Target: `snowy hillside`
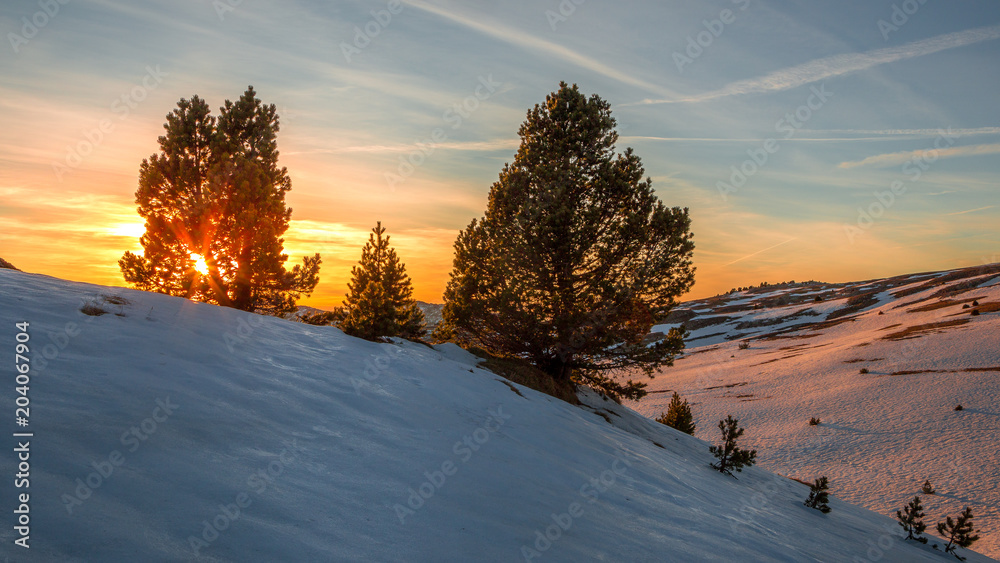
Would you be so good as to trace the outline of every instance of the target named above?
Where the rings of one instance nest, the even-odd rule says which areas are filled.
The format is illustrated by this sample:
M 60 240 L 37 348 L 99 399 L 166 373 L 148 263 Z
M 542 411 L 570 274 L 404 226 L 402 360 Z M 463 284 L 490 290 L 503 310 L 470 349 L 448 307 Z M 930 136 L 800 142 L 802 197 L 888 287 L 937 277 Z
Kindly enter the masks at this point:
M 971 505 L 982 537 L 975 549 L 1000 558 L 1000 406 L 1000 265 L 994 265 L 839 285 L 813 283 L 767 287 L 687 303 L 673 315 L 678 322 L 692 329 L 685 356 L 649 383 L 650 395 L 631 407 L 652 418 L 660 415 L 675 389 L 692 403 L 700 438 L 715 438 L 715 422 L 731 412 L 747 429 L 744 439 L 760 450 L 759 464 L 774 472 L 803 480 L 826 474 L 836 496 L 883 514 L 894 513 L 916 494 L 922 495 L 929 521 L 937 522 Z M 919 490 L 928 478 L 938 493 L 924 496 Z M 808 425 L 812 416 L 822 420 L 818 426 Z M 739 346 L 749 339 L 749 349 Z
M 660 425 L 590 393 L 581 393 L 585 407 L 573 406 L 507 382 L 477 366 L 474 357 L 450 345 L 433 349 L 415 343 L 376 344 L 348 337 L 339 331 L 141 292 L 68 282 L 4 269 L 0 273 L 0 333 L 12 358 L 19 322 L 30 322 L 31 408 L 28 428 L 14 427 L 13 364 L 7 366 L 8 431 L 3 454 L 3 554 L 15 561 L 742 561 L 954 561 L 929 547 L 901 541 L 893 520 L 833 498 L 829 515 L 802 506 L 807 487 L 754 466 L 732 479 L 709 469 L 708 444 Z M 935 389 L 931 402 L 945 410 L 959 398 L 969 407 L 961 416 L 991 419 L 996 397 L 955 395 L 957 387 Z M 869 435 L 861 422 L 838 416 L 833 398 L 803 410 L 836 423 L 800 433 Z M 14 493 L 30 493 L 30 550 L 15 546 Z M 746 418 L 766 463 L 788 456 L 768 436 L 763 415 Z M 30 488 L 14 490 L 14 448 L 30 449 Z M 950 437 L 920 454 L 946 460 L 960 438 Z M 982 356 L 962 355 L 963 364 L 941 357 L 941 369 L 969 366 L 995 351 L 985 349 Z M 967 471 L 989 471 L 984 459 L 960 458 Z M 840 491 L 845 480 L 835 467 L 825 469 Z M 706 405 L 697 406 L 702 433 L 709 428 Z M 880 352 L 877 343 L 857 351 L 866 358 Z M 787 406 L 787 424 L 796 425 L 801 417 Z M 871 375 L 882 386 L 905 380 Z M 31 439 L 10 437 L 17 432 L 33 431 Z M 914 442 L 925 447 L 928 435 L 918 433 Z M 816 374 L 787 379 L 795 386 Z M 884 405 L 889 399 L 873 396 L 870 405 Z M 989 372 L 963 372 L 962 376 L 987 377 Z M 969 562 L 989 560 L 968 551 Z M 702 354 L 679 361 L 691 365 Z M 770 382 L 765 394 L 779 393 Z M 858 464 L 857 455 L 840 461 Z

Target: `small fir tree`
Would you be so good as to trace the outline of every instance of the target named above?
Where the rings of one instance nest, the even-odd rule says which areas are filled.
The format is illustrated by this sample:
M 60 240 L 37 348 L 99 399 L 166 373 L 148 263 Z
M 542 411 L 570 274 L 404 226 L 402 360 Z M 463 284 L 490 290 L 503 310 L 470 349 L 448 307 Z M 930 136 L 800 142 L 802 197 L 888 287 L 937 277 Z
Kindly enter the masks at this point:
M 352 269 L 352 281 L 348 284 L 350 292 L 345 302 L 344 317 L 339 326 L 345 333 L 370 340 L 377 340 L 386 337 L 420 338 L 424 333 L 424 316 L 412 296 L 412 283 L 394 249 L 389 245 L 390 237 L 385 235 L 385 228 L 378 222 L 363 250 L 359 264 Z
M 756 450 L 746 450 L 738 448 L 736 441 L 745 431 L 738 426 L 738 420 L 729 415 L 726 420 L 719 422 L 719 427 L 722 433 L 723 446 L 710 446 L 710 452 L 719 460 L 711 466 L 721 472 L 735 477 L 732 472 L 741 472 L 743 467 L 748 467 L 754 465 L 756 457 Z
M 674 392 L 670 403 L 666 412 L 662 414 L 656 420 L 661 423 L 693 436 L 695 429 L 695 424 L 688 400 L 682 400 L 678 393 Z
M 970 507 L 966 507 L 962 514 L 958 516 L 957 521 L 952 521 L 951 517 L 947 517 L 946 522 L 941 522 L 937 524 L 937 530 L 940 535 L 948 539 L 948 543 L 945 548 L 945 553 L 951 553 L 962 562 L 966 559 L 958 555 L 956 552 L 957 547 L 963 547 L 968 548 L 980 538 L 974 532 L 972 523 L 973 515 Z
M 922 487 L 922 492 L 926 494 L 935 494 L 935 490 L 933 488 L 929 480 L 925 480 L 925 482 Z
M 921 503 L 919 496 L 915 496 L 913 500 L 901 511 L 897 511 L 896 515 L 900 525 L 907 533 L 907 539 L 917 541 L 921 543 L 927 543 L 927 538 L 922 536 L 927 526 L 922 520 L 925 515 Z
M 824 476 L 815 480 L 814 484 L 810 485 L 810 493 L 804 504 L 808 507 L 816 509 L 826 514 L 831 510 L 827 503 L 829 502 L 828 489 L 828 479 Z

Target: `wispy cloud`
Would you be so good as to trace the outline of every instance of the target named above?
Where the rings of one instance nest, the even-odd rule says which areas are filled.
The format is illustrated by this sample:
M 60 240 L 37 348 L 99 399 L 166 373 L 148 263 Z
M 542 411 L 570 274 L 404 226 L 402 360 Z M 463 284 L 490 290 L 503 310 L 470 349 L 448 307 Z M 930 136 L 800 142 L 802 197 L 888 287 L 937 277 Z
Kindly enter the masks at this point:
M 838 164 L 839 168 L 846 169 L 865 166 L 884 167 L 899 165 L 916 158 L 921 158 L 927 153 L 927 149 L 897 152 L 871 156 L 859 161 L 848 161 Z M 939 149 L 936 150 L 937 158 L 943 158 L 961 156 L 970 156 L 1000 153 L 1000 143 L 985 144 Z
M 795 240 L 797 240 L 797 237 L 793 237 L 789 239 L 777 244 L 742 257 L 730 262 L 723 265 L 723 267 L 729 266 L 768 251 L 786 244 Z
M 981 211 L 991 209 L 997 207 L 993 205 L 972 209 L 949 213 L 946 215 L 959 215 Z
M 835 129 L 813 130 L 804 128 L 799 131 L 808 134 L 853 135 L 860 135 L 894 137 L 909 137 L 913 138 L 936 137 L 941 134 L 942 129 L 938 128 L 904 129 L 883 129 L 879 130 L 861 129 Z M 963 137 L 982 135 L 1000 135 L 1000 127 L 980 127 L 976 128 L 949 128 L 948 131 L 952 134 Z
M 533 53 L 541 52 L 604 76 L 665 97 L 677 97 L 676 93 L 667 88 L 653 84 L 563 46 L 531 35 L 514 28 L 508 27 L 496 22 L 464 16 L 451 9 L 447 9 L 418 0 L 403 0 L 406 4 L 436 15 Z
M 862 53 L 846 53 L 822 58 L 772 72 L 763 76 L 732 82 L 719 89 L 688 97 L 667 97 L 663 99 L 645 99 L 642 104 L 699 102 L 736 95 L 786 90 L 814 82 L 871 68 L 880 65 L 1000 38 L 1000 26 L 990 26 L 947 34 L 894 47 L 879 49 Z
M 387 144 L 361 145 L 315 149 L 306 151 L 288 152 L 289 155 L 304 154 L 368 153 L 407 153 L 419 150 L 414 143 L 407 144 Z M 464 151 L 482 151 L 486 152 L 499 150 L 518 149 L 520 139 L 499 139 L 488 141 L 458 142 L 445 142 L 433 144 L 433 149 Z

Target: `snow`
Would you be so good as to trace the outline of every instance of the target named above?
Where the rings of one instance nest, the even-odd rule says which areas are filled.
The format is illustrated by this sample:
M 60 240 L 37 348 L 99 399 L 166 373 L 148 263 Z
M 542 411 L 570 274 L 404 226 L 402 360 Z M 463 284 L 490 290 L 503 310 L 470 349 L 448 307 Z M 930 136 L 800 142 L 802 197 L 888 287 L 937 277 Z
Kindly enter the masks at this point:
M 814 330 L 807 325 L 774 338 L 753 338 L 749 349 L 739 350 L 738 342 L 721 339 L 691 341 L 684 356 L 649 383 L 650 396 L 629 406 L 652 418 L 665 409 L 673 389 L 692 402 L 700 439 L 712 439 L 718 432 L 715 422 L 732 413 L 747 429 L 744 440 L 758 450 L 761 467 L 805 481 L 826 475 L 836 496 L 889 516 L 920 493 L 931 525 L 971 505 L 981 538 L 974 548 L 993 557 L 1000 557 L 1000 454 L 995 446 L 1000 424 L 1000 311 L 973 316 L 959 302 L 927 311 L 914 310 L 941 300 L 929 297 L 947 287 L 940 285 L 896 300 L 890 295 L 915 284 L 908 284 L 877 293 L 877 303 L 855 313 L 843 323 Z M 982 305 L 1000 303 L 1000 285 L 974 284 L 979 286 L 945 298 L 958 302 L 976 297 Z M 894 340 L 883 337 L 910 327 L 951 321 L 968 322 Z M 735 315 L 728 327 L 763 312 L 758 310 Z M 919 488 L 929 478 L 938 494 L 923 495 Z M 844 299 L 815 304 L 843 307 Z M 819 426 L 807 425 L 812 416 L 822 420 Z M 780 329 L 781 325 L 764 327 L 764 333 Z M 920 276 L 921 280 L 943 276 L 947 273 Z M 966 279 L 947 281 L 947 285 L 962 284 Z M 772 310 L 783 315 L 789 306 Z
M 829 515 L 802 506 L 808 488 L 757 466 L 729 478 L 711 469 L 707 442 L 679 433 L 586 390 L 580 394 L 585 406 L 574 406 L 505 381 L 478 366 L 475 357 L 449 344 L 433 348 L 403 341 L 381 344 L 350 338 L 335 328 L 314 326 L 135 291 L 76 283 L 12 271 L 0 271 L 0 335 L 13 348 L 16 321 L 30 321 L 33 374 L 31 381 L 31 550 L 16 547 L 11 524 L 0 528 L 4 554 L 18 561 L 524 561 L 634 561 L 949 561 L 951 557 L 900 538 L 900 528 L 889 518 L 833 498 Z M 764 424 L 764 415 L 746 416 L 747 442 L 758 446 L 768 464 L 789 457 Z M 3 460 L 2 511 L 13 510 L 12 450 L 16 440 L 7 435 Z M 706 406 L 698 405 L 699 436 L 714 438 Z M 103 305 L 110 313 L 92 318 L 78 311 L 86 300 Z M 842 427 L 863 429 L 870 423 L 834 413 Z M 130 303 L 112 306 L 102 296 L 122 296 Z M 941 451 L 929 451 L 919 462 L 932 464 Z M 986 396 L 968 406 L 990 411 Z M 839 494 L 840 471 L 828 470 Z M 971 563 L 989 560 L 964 550 Z M 962 459 L 971 471 L 984 464 Z

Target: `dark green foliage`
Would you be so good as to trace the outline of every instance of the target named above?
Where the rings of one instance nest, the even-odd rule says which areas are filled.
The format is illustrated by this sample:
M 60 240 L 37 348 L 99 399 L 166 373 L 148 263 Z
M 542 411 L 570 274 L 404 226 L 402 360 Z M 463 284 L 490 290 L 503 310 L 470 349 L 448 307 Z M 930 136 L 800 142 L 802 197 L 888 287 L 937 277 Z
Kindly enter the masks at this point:
M 810 492 L 804 504 L 808 507 L 816 509 L 827 514 L 831 510 L 827 503 L 829 502 L 828 489 L 828 481 L 827 477 L 819 477 L 810 487 Z
M 741 472 L 743 467 L 748 467 L 754 465 L 756 458 L 756 450 L 748 450 L 740 449 L 736 443 L 737 439 L 743 435 L 744 429 L 738 427 L 738 420 L 729 415 L 726 420 L 719 422 L 719 427 L 722 434 L 723 446 L 710 446 L 710 452 L 719 460 L 711 466 L 722 473 L 733 476 L 733 471 Z
M 662 414 L 656 420 L 661 423 L 693 436 L 695 429 L 695 425 L 690 407 L 687 400 L 682 400 L 678 393 L 674 392 L 670 403 L 666 412 Z
M 506 164 L 491 189 L 485 215 L 471 223 L 456 239 L 454 265 L 445 294 L 444 322 L 460 344 L 481 347 L 496 356 L 526 359 L 559 381 L 578 381 L 612 396 L 636 399 L 645 395 L 645 383 L 621 383 L 608 375 L 637 369 L 650 376 L 658 367 L 669 366 L 683 347 L 683 330 L 674 330 L 655 343 L 644 340 L 653 325 L 663 320 L 693 283 L 691 220 L 686 209 L 666 207 L 656 196 L 637 156 L 630 149 L 614 154 L 618 137 L 608 103 L 595 95 L 589 99 L 576 88 L 564 84 L 529 112 L 519 131 L 521 144 L 512 164 Z
M 334 325 L 342 315 L 335 311 L 317 311 L 303 314 L 293 319 L 306 324 L 321 326 Z
M 320 256 L 304 257 L 304 263 L 286 271 L 282 237 L 287 230 L 291 212 L 285 205 L 285 195 L 292 187 L 285 168 L 279 168 L 276 137 L 279 127 L 275 106 L 262 104 L 251 86 L 235 103 L 227 100 L 215 119 L 207 103 L 197 96 L 179 101 L 177 109 L 167 115 L 166 135 L 159 137 L 160 152 L 142 161 L 136 198 L 139 215 L 145 219 L 146 233 L 139 239 L 144 249 L 142 256 L 127 251 L 118 262 L 125 280 L 138 289 L 169 294 L 240 309 L 278 315 L 293 311 L 297 299 L 312 292 L 318 283 Z M 195 268 L 198 256 L 204 258 L 204 273 Z
M 907 539 L 913 540 L 926 544 L 928 539 L 922 536 L 927 526 L 922 520 L 925 515 L 920 500 L 920 496 L 915 496 L 913 500 L 901 511 L 897 511 L 896 515 L 900 525 L 907 533 Z
M 922 487 L 922 492 L 926 494 L 935 494 L 935 490 L 933 488 L 929 480 L 925 480 L 925 482 Z
M 389 245 L 390 237 L 384 236 L 385 228 L 378 222 L 362 251 L 360 263 L 352 269 L 352 278 L 344 308 L 344 319 L 338 324 L 345 333 L 370 340 L 379 340 L 385 337 L 418 338 L 424 335 L 424 316 L 412 296 L 412 283 L 394 249 Z
M 974 533 L 972 520 L 973 518 L 971 508 L 966 507 L 962 514 L 958 516 L 957 520 L 953 521 L 951 517 L 947 517 L 946 522 L 941 522 L 937 524 L 937 530 L 940 535 L 949 540 L 945 548 L 945 552 L 954 554 L 960 561 L 965 561 L 964 557 L 959 556 L 956 552 L 957 547 L 969 547 L 980 538 Z

